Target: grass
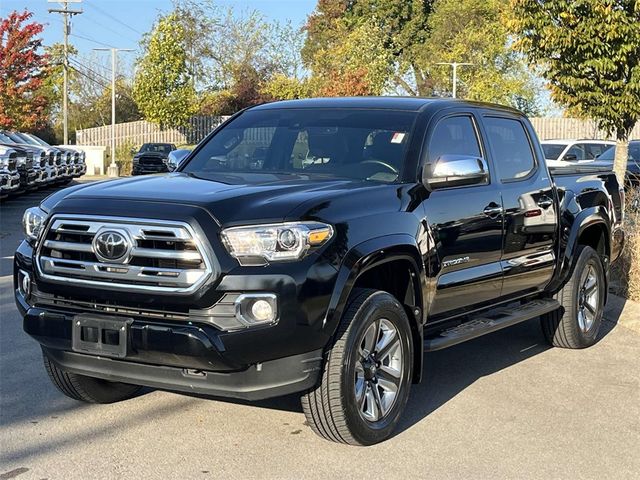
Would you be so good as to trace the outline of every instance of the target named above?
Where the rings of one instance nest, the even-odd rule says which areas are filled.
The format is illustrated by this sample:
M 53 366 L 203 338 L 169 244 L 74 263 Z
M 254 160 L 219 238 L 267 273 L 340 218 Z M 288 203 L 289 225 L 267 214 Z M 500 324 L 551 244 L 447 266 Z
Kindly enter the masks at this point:
M 640 189 L 628 189 L 626 197 L 626 214 L 625 223 L 626 239 L 624 249 L 619 259 L 612 265 L 611 274 L 611 291 L 615 294 L 636 301 L 640 302 L 640 207 L 632 208 L 633 201 L 640 201 Z

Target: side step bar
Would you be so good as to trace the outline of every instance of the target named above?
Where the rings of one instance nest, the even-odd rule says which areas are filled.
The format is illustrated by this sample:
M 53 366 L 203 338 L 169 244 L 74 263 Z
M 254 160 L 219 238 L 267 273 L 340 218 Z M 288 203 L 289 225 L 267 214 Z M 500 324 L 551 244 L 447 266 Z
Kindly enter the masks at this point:
M 442 349 L 485 335 L 550 312 L 560 308 L 560 304 L 554 299 L 540 299 L 510 308 L 506 307 L 492 310 L 457 326 L 444 331 L 433 337 L 429 337 L 424 340 L 424 351 L 433 351 Z

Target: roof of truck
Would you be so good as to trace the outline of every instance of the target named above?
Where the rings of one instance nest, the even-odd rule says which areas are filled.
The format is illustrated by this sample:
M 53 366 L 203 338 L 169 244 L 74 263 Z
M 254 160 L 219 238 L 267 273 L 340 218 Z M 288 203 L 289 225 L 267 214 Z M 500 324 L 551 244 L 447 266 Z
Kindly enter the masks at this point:
M 260 110 L 271 109 L 294 108 L 349 108 L 382 109 L 412 111 L 420 111 L 431 105 L 441 108 L 447 108 L 464 105 L 505 110 L 522 115 L 522 113 L 510 107 L 500 105 L 476 102 L 450 98 L 386 96 L 365 96 L 361 97 L 327 97 L 280 101 L 262 104 L 251 108 Z

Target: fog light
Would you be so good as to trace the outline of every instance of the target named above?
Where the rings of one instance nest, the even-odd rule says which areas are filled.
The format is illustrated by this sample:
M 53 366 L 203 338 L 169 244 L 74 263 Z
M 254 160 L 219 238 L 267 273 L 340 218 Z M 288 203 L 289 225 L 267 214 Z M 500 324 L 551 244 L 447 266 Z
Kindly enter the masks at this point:
M 254 302 L 251 308 L 251 313 L 254 318 L 259 321 L 272 321 L 274 318 L 273 313 L 273 309 L 271 305 L 268 301 L 260 299 Z
M 29 274 L 23 270 L 18 270 L 18 289 L 22 296 L 26 298 L 30 297 L 31 289 L 31 279 Z
M 264 324 L 274 324 L 277 320 L 277 299 L 276 295 L 268 293 L 262 294 L 245 294 L 239 295 L 235 301 L 236 311 L 236 318 L 246 326 L 250 326 Z

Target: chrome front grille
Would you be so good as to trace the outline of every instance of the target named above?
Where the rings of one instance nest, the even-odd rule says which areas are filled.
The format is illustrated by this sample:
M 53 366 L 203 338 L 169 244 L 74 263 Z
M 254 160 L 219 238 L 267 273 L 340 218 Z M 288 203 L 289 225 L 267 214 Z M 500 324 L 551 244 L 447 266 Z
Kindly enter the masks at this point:
M 17 170 L 18 160 L 19 156 L 15 153 L 11 153 L 9 157 L 8 164 L 7 168 L 9 172 L 14 172 Z
M 161 293 L 190 293 L 198 288 L 213 275 L 213 265 L 202 242 L 187 223 L 105 217 L 59 216 L 52 217 L 40 241 L 37 253 L 37 265 L 42 276 L 46 279 L 58 282 L 89 285 L 112 289 L 143 290 Z M 126 255 L 105 258 L 100 249 L 100 238 L 106 238 L 114 234 L 126 244 Z

